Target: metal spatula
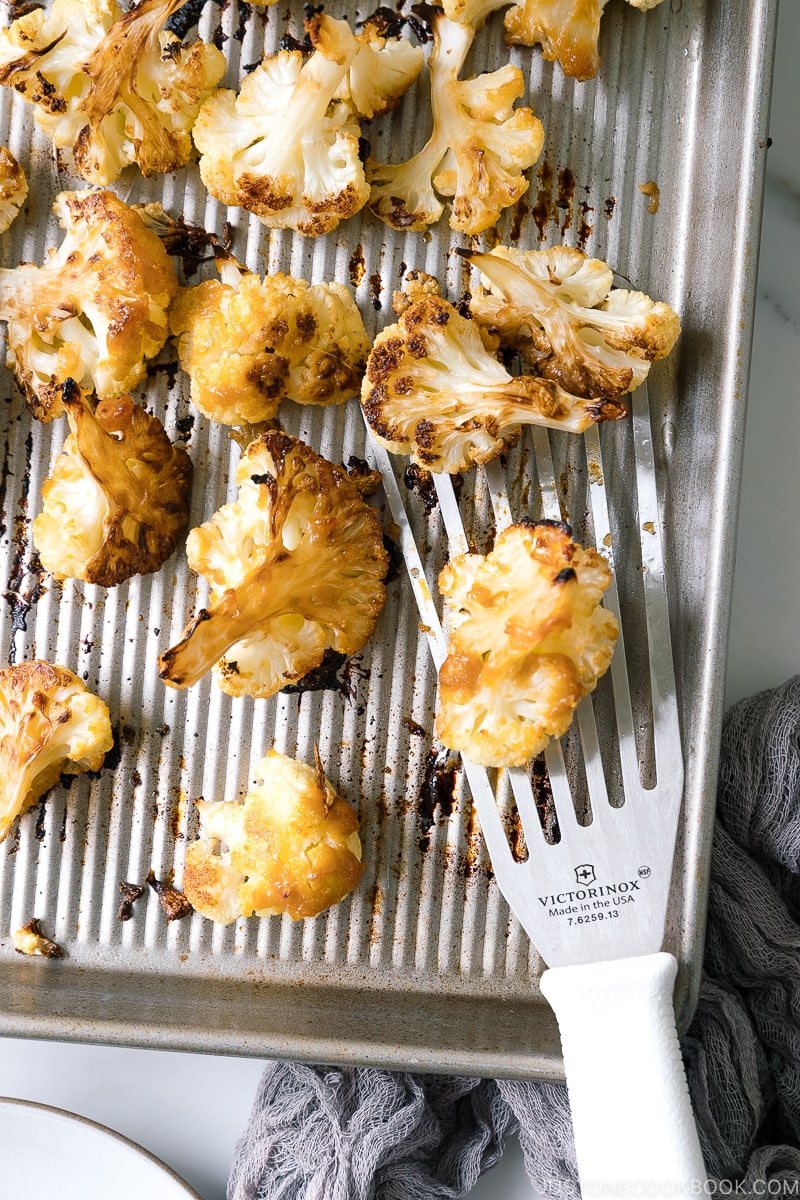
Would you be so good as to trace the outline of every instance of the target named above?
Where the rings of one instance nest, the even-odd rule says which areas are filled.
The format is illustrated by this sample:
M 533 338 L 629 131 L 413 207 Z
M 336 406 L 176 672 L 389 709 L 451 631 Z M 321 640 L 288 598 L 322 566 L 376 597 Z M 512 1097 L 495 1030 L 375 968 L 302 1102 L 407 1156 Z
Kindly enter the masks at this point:
M 528 773 L 517 768 L 507 772 L 528 853 L 525 862 L 512 849 L 487 770 L 465 761 L 464 768 L 500 890 L 547 964 L 540 987 L 558 1017 L 574 1126 L 579 1174 L 584 1197 L 702 1195 L 705 1173 L 680 1054 L 671 999 L 677 966 L 674 956 L 661 951 L 683 784 L 683 770 L 647 391 L 643 386 L 632 398 L 632 433 L 638 505 L 633 504 L 641 540 L 642 600 L 646 621 L 651 698 L 653 781 L 642 782 L 622 626 L 611 669 L 617 765 L 622 795 L 609 794 L 592 698 L 583 699 L 576 715 L 585 785 L 592 809 L 589 824 L 578 819 L 569 770 L 560 743 L 553 743 L 545 758 L 559 837 L 547 839 Z M 389 508 L 400 531 L 401 547 L 437 671 L 446 656 L 445 638 L 389 456 L 373 443 L 374 460 L 383 475 Z M 612 561 L 611 526 L 597 428 L 585 434 L 589 493 L 595 546 Z M 535 428 L 532 435 L 544 517 L 561 518 L 547 431 Z M 433 476 L 452 556 L 467 551 L 467 541 L 450 477 Z M 498 530 L 513 521 L 501 467 L 493 463 L 484 469 Z M 604 603 L 621 618 L 616 584 L 612 584 Z

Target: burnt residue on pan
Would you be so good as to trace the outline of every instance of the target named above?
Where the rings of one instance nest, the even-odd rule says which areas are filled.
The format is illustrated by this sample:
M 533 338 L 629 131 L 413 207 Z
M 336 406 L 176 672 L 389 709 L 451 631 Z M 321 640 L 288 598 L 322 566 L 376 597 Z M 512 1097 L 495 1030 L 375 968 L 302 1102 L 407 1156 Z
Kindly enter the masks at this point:
M 560 840 L 560 833 L 554 800 L 544 754 L 540 753 L 532 761 L 529 768 L 529 775 L 536 805 L 546 840 L 551 844 L 557 844 Z
M 426 515 L 430 515 L 438 506 L 438 499 L 431 472 L 420 466 L 412 463 L 404 471 L 403 480 L 407 488 L 418 497 L 422 504 Z
M 235 40 L 242 42 L 245 36 L 248 22 L 253 12 L 253 6 L 245 0 L 238 0 L 237 8 L 238 12 L 238 23 L 233 35 Z
M 537 172 L 539 183 L 535 202 L 531 210 L 531 214 L 537 227 L 539 241 L 544 241 L 547 235 L 546 228 L 552 218 L 553 210 L 552 184 L 554 177 L 554 171 L 549 162 L 545 160 L 540 165 Z
M 207 0 L 189 0 L 166 21 L 166 29 L 173 33 L 183 41 L 186 37 L 187 33 L 198 24 Z
M 364 279 L 366 272 L 365 260 L 361 243 L 357 244 L 350 257 L 348 264 L 348 273 L 351 285 L 355 290 Z
M 573 222 L 574 200 L 576 184 L 574 173 L 568 166 L 560 170 L 558 174 L 558 194 L 555 202 L 558 209 L 563 215 L 561 220 L 560 231 L 562 237 L 567 234 Z
M 430 833 L 437 820 L 437 810 L 440 817 L 446 819 L 451 815 L 456 801 L 455 792 L 459 766 L 459 757 L 443 747 L 434 747 L 428 753 L 422 782 L 417 800 L 417 808 L 421 833 L 418 844 L 421 851 L 427 850 L 430 842 Z
M 48 576 L 41 564 L 37 553 L 28 543 L 29 517 L 28 510 L 33 433 L 29 432 L 24 445 L 24 464 L 17 510 L 13 520 L 12 537 L 13 551 L 9 581 L 3 596 L 11 611 L 11 628 L 7 659 L 12 666 L 16 661 L 16 634 L 27 630 L 27 616 L 33 606 L 47 590 L 44 581 Z

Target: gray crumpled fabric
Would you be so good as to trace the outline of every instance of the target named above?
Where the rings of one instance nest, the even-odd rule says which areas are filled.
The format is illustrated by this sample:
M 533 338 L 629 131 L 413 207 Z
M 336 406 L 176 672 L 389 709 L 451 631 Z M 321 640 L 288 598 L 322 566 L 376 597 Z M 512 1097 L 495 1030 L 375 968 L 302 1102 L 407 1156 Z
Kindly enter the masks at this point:
M 779 688 L 741 701 L 729 711 L 724 725 L 702 991 L 696 1015 L 682 1046 L 707 1169 L 723 1195 L 797 1195 L 800 1176 L 800 675 Z M 482 1172 L 497 1162 L 509 1133 L 518 1133 L 530 1182 L 545 1196 L 579 1197 L 569 1110 L 564 1086 L 544 1083 L 411 1074 L 356 1068 L 334 1068 L 275 1062 L 267 1064 L 249 1123 L 238 1144 L 228 1186 L 228 1200 L 447 1200 L 467 1194 Z

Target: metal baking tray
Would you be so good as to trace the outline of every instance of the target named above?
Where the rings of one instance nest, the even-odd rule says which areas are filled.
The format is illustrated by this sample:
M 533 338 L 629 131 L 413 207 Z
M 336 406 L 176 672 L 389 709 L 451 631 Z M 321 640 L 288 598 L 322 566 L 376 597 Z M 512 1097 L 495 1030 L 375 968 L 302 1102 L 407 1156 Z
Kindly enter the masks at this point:
M 203 598 L 181 551 L 156 574 L 110 590 L 51 580 L 38 567 L 29 533 L 43 481 L 64 435 L 64 423 L 33 423 L 9 374 L 3 372 L 0 414 L 0 656 L 4 662 L 40 656 L 72 667 L 110 704 L 118 749 L 98 776 L 55 788 L 0 847 L 0 1034 L 526 1077 L 560 1077 L 560 1048 L 554 1017 L 537 990 L 541 962 L 495 887 L 461 775 L 436 795 L 430 785 L 435 678 L 403 568 L 394 580 L 374 641 L 348 664 L 334 689 L 259 701 L 231 700 L 207 680 L 185 693 L 164 689 L 155 663 Z M 546 144 L 526 197 L 499 224 L 499 237 L 532 248 L 565 240 L 607 260 L 638 287 L 673 304 L 684 322 L 678 350 L 650 373 L 650 393 L 664 510 L 668 581 L 688 783 L 669 919 L 669 943 L 681 966 L 676 1002 L 681 1025 L 689 1020 L 699 983 L 765 159 L 777 0 L 668 0 L 647 14 L 612 0 L 603 18 L 599 77 L 576 85 L 534 51 L 511 52 L 529 80 L 526 100 L 545 124 Z M 149 870 L 179 883 L 185 846 L 196 830 L 194 800 L 241 796 L 260 757 L 272 745 L 310 761 L 317 743 L 329 777 L 359 809 L 367 874 L 352 897 L 315 921 L 253 920 L 223 929 L 197 916 L 168 925 L 150 892 L 124 925 L 116 919 L 120 880 L 143 881 Z M 252 268 L 351 281 L 370 333 L 391 320 L 391 295 L 407 267 L 437 274 L 453 300 L 469 285 L 464 265 L 451 249 L 466 242 L 441 224 L 426 234 L 395 234 L 366 211 L 316 242 L 274 231 L 209 199 L 192 167 L 160 180 L 128 171 L 114 188 L 128 202 L 161 199 L 168 210 L 218 232 L 230 221 L 234 252 Z M 4 89 L 0 135 L 27 169 L 32 189 L 23 215 L 1 241 L 4 264 L 37 260 L 60 239 L 50 207 L 58 190 L 81 186 L 35 128 L 28 106 Z M 238 442 L 191 411 L 186 381 L 165 354 L 148 379 L 145 401 L 188 447 L 196 466 L 191 522 L 200 523 L 232 494 Z M 300 34 L 300 8 L 208 4 L 201 14 L 200 33 L 225 47 L 231 84 L 285 33 Z M 323 410 L 282 406 L 282 425 L 334 460 L 365 453 L 365 434 L 357 405 Z M 424 77 L 395 113 L 367 131 L 376 158 L 405 157 L 428 118 Z M 553 442 L 567 513 L 580 529 L 586 466 L 576 439 Z M 411 487 L 407 504 L 433 580 L 445 550 L 439 514 Z M 13 951 L 9 933 L 35 914 L 67 953 L 62 961 L 27 960 Z M 478 35 L 468 70 L 493 69 L 505 59 L 500 13 Z M 478 475 L 466 485 L 463 503 L 475 542 L 486 547 L 493 533 Z M 513 499 L 533 512 L 525 442 L 506 464 Z M 618 527 L 625 579 L 635 578 L 637 537 Z M 625 492 L 625 432 L 620 444 L 611 490 Z M 657 213 L 639 187 L 650 180 L 661 190 Z M 354 15 L 332 2 L 331 15 Z

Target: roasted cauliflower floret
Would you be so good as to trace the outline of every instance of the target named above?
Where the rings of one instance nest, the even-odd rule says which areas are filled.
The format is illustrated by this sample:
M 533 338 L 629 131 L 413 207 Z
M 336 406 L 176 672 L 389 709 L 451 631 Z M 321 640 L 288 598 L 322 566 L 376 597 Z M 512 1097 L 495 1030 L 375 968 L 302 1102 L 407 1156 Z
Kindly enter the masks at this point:
M 18 214 L 28 194 L 28 184 L 23 168 L 7 147 L 0 145 L 0 234 L 8 229 Z
M 371 187 L 369 206 L 384 222 L 400 230 L 420 230 L 438 220 L 443 211 L 442 197 L 453 197 L 450 228 L 468 234 L 478 234 L 495 223 L 503 209 L 516 202 L 530 185 L 522 174 L 538 159 L 544 140 L 542 125 L 530 109 L 512 107 L 525 91 L 522 71 L 509 63 L 497 71 L 466 80 L 458 78 L 475 36 L 475 28 L 440 13 L 433 21 L 434 46 L 429 60 L 433 130 L 423 150 L 403 164 L 382 164 L 370 159 L 366 168 Z
M 294 229 L 311 236 L 330 232 L 343 219 L 362 209 L 370 193 L 359 156 L 360 127 L 348 103 L 333 103 L 361 47 L 346 22 L 315 13 L 305 24 L 315 50 L 305 62 L 301 51 L 283 51 L 266 59 L 243 79 L 239 93 L 220 89 L 201 109 L 192 134 L 200 154 L 200 174 L 209 192 L 224 204 L 237 205 L 253 213 L 268 226 Z
M 669 304 L 653 301 L 641 292 L 614 289 L 611 269 L 600 260 L 588 258 L 582 251 L 563 246 L 540 251 L 521 251 L 500 246 L 488 253 L 467 255 L 480 272 L 483 287 L 472 296 L 470 308 L 479 323 L 497 331 L 503 341 L 521 351 L 535 374 L 554 381 L 573 394 L 588 399 L 614 398 L 636 389 L 648 375 L 651 363 L 668 355 L 680 334 L 680 320 Z
M 218 262 L 221 280 L 209 280 L 180 293 L 170 313 L 170 329 L 177 342 L 180 363 L 191 379 L 191 399 L 208 418 L 227 424 L 257 423 L 273 418 L 283 398 L 306 404 L 338 403 L 358 394 L 369 345 L 360 314 L 348 287 L 335 281 L 310 285 L 304 280 L 280 274 L 264 277 L 244 271 L 233 260 Z
M 51 251 L 43 266 L 28 264 L 0 269 L 0 320 L 8 322 L 7 365 L 13 370 L 33 415 L 46 423 L 62 413 L 61 395 L 64 382 L 70 378 L 102 399 L 120 396 L 132 390 L 145 376 L 146 360 L 157 355 L 167 338 L 167 308 L 179 287 L 173 265 L 156 234 L 146 228 L 139 215 L 109 191 L 61 192 L 53 207 L 66 234 L 58 248 Z
M 438 579 L 448 618 L 448 654 L 439 674 L 440 691 L 435 733 L 447 748 L 460 751 L 467 759 L 485 766 L 521 766 L 567 730 L 578 701 L 594 688 L 610 663 L 619 628 L 615 617 L 599 605 L 612 577 L 607 563 L 596 551 L 574 544 L 569 527 L 554 521 L 510 526 L 499 535 L 489 555 L 465 554 L 446 565 Z
M 86 690 L 82 681 L 68 669 L 35 659 L 0 670 L 0 842 L 6 837 L 15 818 L 28 809 L 57 782 L 62 773 L 72 774 L 99 770 L 113 742 L 109 713 L 104 702 Z
M 200 106 L 225 73 L 225 57 L 216 47 L 198 41 L 189 47 L 162 27 L 183 0 L 145 0 L 125 13 L 113 0 L 55 0 L 48 15 L 36 8 L 0 32 L 0 81 L 34 104 L 37 121 L 58 147 L 71 149 L 77 170 L 87 182 L 101 186 L 113 182 L 127 165 L 136 162 L 145 175 L 176 170 L 188 162 L 191 151 L 190 130 Z
M 208 522 L 191 532 L 187 541 L 188 563 L 210 581 L 210 608 L 201 610 L 178 643 L 160 657 L 161 677 L 173 687 L 189 687 L 215 664 L 218 683 L 228 694 L 267 697 L 301 678 L 321 663 L 328 647 L 347 656 L 361 649 L 371 635 L 385 600 L 384 578 L 389 564 L 378 519 L 344 471 L 330 464 L 297 439 L 270 430 L 252 443 L 237 466 L 238 500 L 222 507 Z
M 608 0 L 521 0 L 510 8 L 505 17 L 506 39 L 508 43 L 530 46 L 541 44 L 544 58 L 550 61 L 558 60 L 565 74 L 582 81 L 592 78 L 597 72 L 599 65 L 598 45 L 601 16 Z M 641 10 L 647 10 L 656 6 L 662 0 L 627 0 L 631 5 Z
M 436 472 L 458 473 L 477 463 L 492 461 L 517 441 L 523 424 L 534 424 L 581 433 L 593 422 L 624 417 L 625 406 L 614 400 L 586 401 L 568 393 L 555 381 L 527 376 L 512 376 L 486 348 L 477 323 L 461 316 L 451 303 L 433 293 L 428 279 L 396 324 L 385 328 L 378 336 L 369 355 L 362 391 L 362 405 L 368 422 L 379 442 L 394 453 L 409 454 L 416 463 Z
M 391 36 L 388 31 L 385 10 L 381 10 L 366 21 L 355 36 L 358 48 L 345 76 L 334 97 L 349 103 L 358 117 L 371 120 L 393 109 L 418 76 L 423 65 L 424 55 L 421 48 L 398 36 Z
M 160 422 L 128 398 L 101 401 L 94 411 L 76 384 L 69 380 L 64 387 L 63 401 L 71 431 L 42 490 L 43 510 L 33 521 L 33 539 L 43 566 L 59 579 L 70 577 L 107 587 L 118 585 L 133 575 L 155 572 L 175 549 L 188 522 L 192 467 L 187 451 L 171 443 Z
M 187 848 L 182 888 L 195 909 L 208 918 L 226 924 L 240 916 L 289 914 L 293 919 L 313 917 L 342 900 L 359 882 L 363 873 L 357 816 L 326 779 L 318 761 L 317 770 L 271 750 L 257 767 L 255 782 L 243 802 L 197 802 L 201 825 L 200 838 Z

